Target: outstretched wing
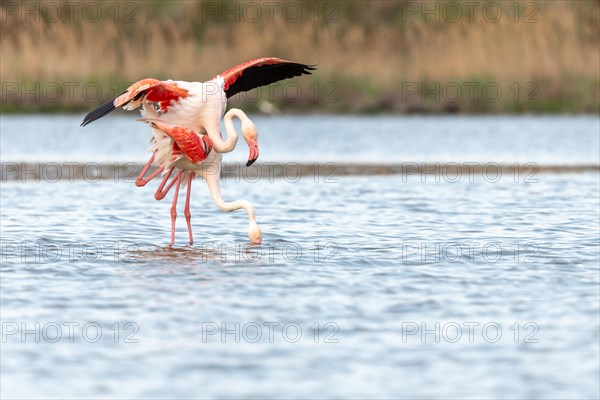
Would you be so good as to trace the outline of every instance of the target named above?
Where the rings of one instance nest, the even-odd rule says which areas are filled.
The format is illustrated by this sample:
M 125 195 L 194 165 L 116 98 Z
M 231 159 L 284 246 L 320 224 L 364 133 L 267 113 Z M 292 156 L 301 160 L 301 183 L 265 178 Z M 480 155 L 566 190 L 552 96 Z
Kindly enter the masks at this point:
M 165 110 L 171 100 L 176 100 L 180 98 L 184 98 L 188 96 L 188 91 L 177 86 L 176 82 L 160 81 L 156 79 L 148 78 L 139 81 L 131 85 L 128 89 L 115 99 L 107 102 L 92 111 L 85 116 L 81 126 L 85 126 L 90 123 L 108 114 L 119 107 L 123 107 L 128 110 L 132 110 L 141 105 L 143 101 L 156 102 L 160 104 L 161 109 Z
M 219 75 L 224 78 L 225 84 L 224 88 L 227 98 L 229 98 L 240 92 L 246 91 L 282 80 L 307 74 L 311 74 L 311 71 L 316 69 L 314 65 L 308 65 L 271 57 L 266 57 L 249 61 L 227 70 Z

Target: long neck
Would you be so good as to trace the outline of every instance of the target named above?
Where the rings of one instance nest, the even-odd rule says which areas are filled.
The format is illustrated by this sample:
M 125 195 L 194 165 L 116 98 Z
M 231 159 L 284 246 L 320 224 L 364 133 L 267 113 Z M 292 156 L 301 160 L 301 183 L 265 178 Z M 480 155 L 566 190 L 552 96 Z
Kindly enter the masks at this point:
M 238 200 L 231 202 L 226 202 L 222 197 L 220 187 L 220 177 L 209 176 L 206 180 L 208 185 L 212 200 L 219 209 L 223 211 L 228 212 L 234 211 L 242 208 L 246 210 L 248 214 L 249 222 L 255 222 L 255 215 L 253 207 L 247 200 Z
M 219 152 L 223 153 L 230 152 L 234 149 L 237 143 L 238 139 L 238 134 L 234 126 L 232 119 L 225 116 L 224 123 L 227 134 L 227 138 L 224 142 Z
M 234 149 L 237 143 L 239 136 L 236 130 L 233 122 L 233 118 L 238 118 L 241 122 L 243 126 L 247 122 L 248 118 L 244 112 L 238 109 L 233 108 L 227 112 L 224 117 L 224 124 L 226 131 L 227 135 L 227 139 L 224 141 L 223 145 L 219 147 L 218 151 L 221 153 L 230 152 Z
M 245 112 L 237 108 L 233 108 L 227 112 L 223 118 L 225 125 L 225 129 L 227 132 L 227 138 L 221 147 L 216 149 L 220 153 L 228 153 L 234 149 L 238 139 L 238 134 L 233 123 L 233 119 L 235 118 L 239 119 L 242 124 L 242 132 L 245 128 L 244 127 L 248 126 L 253 123 L 248 117 Z M 243 139 L 247 141 L 246 137 Z

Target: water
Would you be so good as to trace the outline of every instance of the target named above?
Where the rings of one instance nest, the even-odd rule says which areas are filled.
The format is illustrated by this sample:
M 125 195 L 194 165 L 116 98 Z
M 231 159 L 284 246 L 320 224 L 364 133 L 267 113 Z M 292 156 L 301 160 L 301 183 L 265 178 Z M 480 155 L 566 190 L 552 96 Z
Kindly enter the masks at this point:
M 536 162 L 542 164 L 575 164 L 598 163 L 600 120 L 594 116 L 563 117 L 547 116 L 510 117 L 506 116 L 485 117 L 461 116 L 456 117 L 426 116 L 397 117 L 391 116 L 368 117 L 354 116 L 318 116 L 252 117 L 259 131 L 260 161 L 267 162 L 311 161 L 360 162 L 464 162 Z M 82 129 L 79 125 L 84 116 L 52 116 L 0 117 L 2 161 L 46 161 L 145 162 L 148 157 L 149 128 L 143 124 L 135 121 L 139 114 L 109 116 Z M 240 144 L 226 160 L 244 161 L 248 151 L 240 137 Z
M 224 214 L 215 209 L 202 182 L 194 183 L 192 217 L 197 244 L 188 247 L 181 201 L 174 249 L 168 246 L 170 197 L 158 203 L 152 197 L 156 182 L 143 189 L 121 180 L 32 181 L 3 183 L 1 192 L 2 252 L 1 288 L 2 310 L 2 397 L 271 398 L 342 397 L 413 398 L 597 398 L 599 394 L 599 173 L 547 173 L 543 169 L 529 177 L 505 173 L 497 179 L 478 173 L 459 177 L 427 175 L 352 176 L 306 176 L 301 179 L 227 179 L 222 183 L 225 199 L 246 198 L 255 205 L 265 242 L 260 248 L 247 246 L 245 213 Z M 486 162 L 567 165 L 600 164 L 598 117 L 310 117 L 254 118 L 259 129 L 262 161 L 343 162 Z M 147 133 L 128 118 L 115 116 L 81 130 L 78 117 L 2 117 L 2 161 L 144 161 Z M 224 159 L 243 162 L 246 151 L 243 144 Z

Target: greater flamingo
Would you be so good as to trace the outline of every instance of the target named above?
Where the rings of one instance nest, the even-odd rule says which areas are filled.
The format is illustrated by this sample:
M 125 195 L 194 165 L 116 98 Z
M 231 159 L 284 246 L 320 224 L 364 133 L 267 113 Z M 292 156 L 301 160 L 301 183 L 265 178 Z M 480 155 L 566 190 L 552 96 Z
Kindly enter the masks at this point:
M 232 202 L 225 202 L 222 197 L 220 189 L 220 178 L 222 154 L 211 150 L 212 144 L 209 137 L 205 134 L 199 135 L 191 130 L 171 125 L 159 119 L 159 115 L 154 108 L 148 105 L 144 105 L 143 117 L 141 120 L 150 124 L 152 128 L 153 134 L 151 150 L 153 154 L 149 162 L 141 172 L 136 181 L 136 186 L 144 186 L 160 173 L 164 171 L 164 176 L 155 194 L 156 200 L 162 200 L 175 184 L 175 189 L 171 211 L 171 245 L 174 244 L 175 223 L 177 214 L 176 207 L 180 185 L 187 180 L 186 198 L 184 210 L 191 246 L 193 242 L 193 236 L 191 224 L 190 199 L 192 180 L 199 175 L 207 183 L 211 197 L 216 206 L 223 211 L 230 212 L 242 208 L 247 211 L 249 221 L 248 236 L 253 244 L 258 244 L 262 243 L 262 234 L 255 217 L 254 208 L 248 200 L 239 200 Z M 233 123 L 233 118 L 238 118 L 242 124 L 242 135 L 247 143 L 257 142 L 258 134 L 255 126 L 242 110 L 232 108 L 225 114 L 224 121 L 227 134 L 226 143 L 236 146 L 238 135 Z M 144 178 L 151 163 L 160 167 L 147 178 Z M 167 184 L 167 179 L 176 171 L 174 178 Z
M 162 172 L 164 176 L 154 197 L 159 201 L 163 198 L 175 184 L 175 190 L 171 212 L 171 244 L 173 244 L 176 213 L 176 204 L 181 183 L 187 181 L 185 213 L 191 245 L 193 240 L 189 207 L 192 180 L 197 174 L 206 180 L 214 203 L 223 211 L 231 211 L 242 208 L 247 209 L 249 220 L 249 237 L 252 243 L 262 243 L 262 234 L 256 222 L 252 205 L 246 199 L 228 203 L 223 200 L 220 193 L 221 153 L 231 152 L 235 147 L 238 137 L 232 121 L 235 116 L 242 121 L 242 134 L 249 147 L 248 167 L 258 158 L 258 135 L 254 125 L 242 111 L 235 109 L 231 110 L 224 122 L 227 132 L 227 140 L 223 140 L 219 127 L 221 118 L 225 111 L 228 99 L 236 94 L 285 79 L 311 73 L 315 66 L 270 57 L 252 60 L 232 68 L 206 82 L 162 81 L 155 79 L 144 79 L 135 83 L 119 96 L 95 109 L 86 115 L 81 125 L 85 126 L 120 107 L 127 110 L 134 110 L 143 104 L 142 121 L 150 124 L 153 132 L 152 143 L 152 155 L 142 170 L 136 182 L 136 186 L 143 186 Z M 160 166 L 147 178 L 143 178 L 152 164 Z M 169 178 L 176 169 L 175 177 L 167 184 Z

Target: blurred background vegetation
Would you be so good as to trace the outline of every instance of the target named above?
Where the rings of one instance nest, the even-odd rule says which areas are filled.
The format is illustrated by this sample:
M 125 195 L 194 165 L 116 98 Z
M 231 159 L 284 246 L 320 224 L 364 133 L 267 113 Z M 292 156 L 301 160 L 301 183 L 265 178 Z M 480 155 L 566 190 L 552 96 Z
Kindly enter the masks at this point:
M 265 105 L 266 99 L 278 108 L 297 111 L 427 113 L 600 112 L 600 5 L 599 1 L 411 1 L 280 1 L 244 2 L 194 1 L 129 1 L 29 2 L 2 1 L 1 5 L 0 76 L 2 84 L 2 112 L 87 110 L 125 89 L 129 83 L 147 77 L 166 79 L 203 81 L 243 61 L 264 56 L 275 56 L 319 66 L 313 76 L 301 78 L 235 98 L 234 104 L 252 111 Z

